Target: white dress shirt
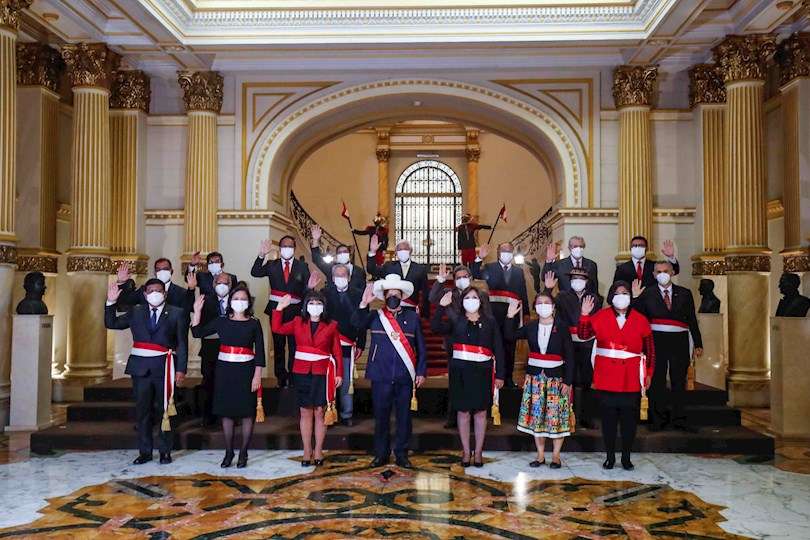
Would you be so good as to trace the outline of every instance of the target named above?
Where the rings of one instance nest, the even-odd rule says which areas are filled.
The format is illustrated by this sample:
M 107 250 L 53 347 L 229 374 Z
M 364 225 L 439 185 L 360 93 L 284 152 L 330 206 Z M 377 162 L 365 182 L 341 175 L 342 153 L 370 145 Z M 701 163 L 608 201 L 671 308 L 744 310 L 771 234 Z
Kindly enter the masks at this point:
M 546 353 L 552 330 L 553 326 L 553 323 L 548 324 L 540 323 L 538 326 L 538 334 L 537 339 L 540 350 L 542 354 Z

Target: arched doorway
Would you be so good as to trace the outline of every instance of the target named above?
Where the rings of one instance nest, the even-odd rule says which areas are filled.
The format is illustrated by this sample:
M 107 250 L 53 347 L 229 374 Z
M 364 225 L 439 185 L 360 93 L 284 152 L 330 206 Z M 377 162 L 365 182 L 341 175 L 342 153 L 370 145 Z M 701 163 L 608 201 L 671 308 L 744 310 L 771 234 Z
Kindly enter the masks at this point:
M 462 196 L 461 183 L 455 171 L 445 163 L 434 160 L 422 160 L 414 163 L 404 170 L 397 181 L 395 195 L 395 225 L 399 237 L 410 241 L 414 249 L 414 261 L 428 264 L 455 263 L 457 256 L 455 227 L 460 221 L 462 209 Z

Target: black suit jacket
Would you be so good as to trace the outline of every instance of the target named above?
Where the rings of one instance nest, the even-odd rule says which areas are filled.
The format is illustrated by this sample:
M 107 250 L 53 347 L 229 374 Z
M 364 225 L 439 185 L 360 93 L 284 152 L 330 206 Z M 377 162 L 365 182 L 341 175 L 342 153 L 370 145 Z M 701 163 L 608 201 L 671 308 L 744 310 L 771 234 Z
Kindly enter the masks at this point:
M 212 295 L 216 295 L 214 281 L 214 277 L 210 272 L 204 271 L 196 272 L 197 283 L 200 293 L 207 296 Z M 232 290 L 235 287 L 238 281 L 237 276 L 234 274 L 227 273 L 230 277 L 230 286 Z
M 257 257 L 251 269 L 251 277 L 267 277 L 271 290 L 295 295 L 302 299 L 306 295 L 310 273 L 307 264 L 296 258 L 291 259 L 291 264 L 288 282 L 284 282 L 284 273 L 281 258 L 265 262 L 262 257 Z M 302 304 L 291 304 L 283 313 L 283 319 L 286 323 L 300 313 Z M 277 303 L 271 299 L 266 306 L 265 313 L 270 315 L 275 308 Z
M 630 284 L 637 279 L 636 270 L 632 259 L 617 265 L 614 275 L 613 282 L 621 280 Z M 649 259 L 645 258 L 643 268 L 642 286 L 649 287 L 658 285 L 653 273 L 655 262 Z M 673 268 L 675 275 L 679 274 L 680 267 L 677 261 L 673 263 Z
M 488 263 L 482 267 L 482 261 L 476 261 L 471 264 L 470 270 L 475 279 L 482 279 L 486 281 L 489 289 L 506 290 L 514 293 L 519 296 L 523 306 L 523 316 L 528 315 L 532 306 L 528 299 L 525 278 L 522 268 L 514 264 L 510 265 L 508 280 L 503 268 L 499 262 Z M 492 311 L 496 320 L 502 325 L 505 321 L 508 308 L 508 304 L 501 302 L 491 302 Z
M 667 308 L 657 282 L 652 286 L 648 286 L 639 297 L 633 299 L 632 306 L 649 319 L 667 319 L 676 320 L 687 324 L 696 348 L 702 348 L 702 339 L 697 320 L 694 302 L 691 291 L 684 287 L 672 284 L 672 310 Z
M 194 290 L 171 282 L 166 294 L 166 303 L 171 306 L 177 307 L 181 309 L 188 315 L 193 309 L 193 304 L 195 299 Z M 144 293 L 143 286 L 135 288 L 135 281 L 131 279 L 118 286 L 121 291 L 117 304 L 125 306 L 142 305 L 147 305 Z
M 547 377 L 561 377 L 566 385 L 572 385 L 574 377 L 574 363 L 573 342 L 565 320 L 558 314 L 554 319 L 552 331 L 546 350 L 546 354 L 557 354 L 563 357 L 564 365 L 554 368 L 541 368 L 533 366 L 527 366 L 527 373 L 536 375 L 544 372 Z M 539 319 L 533 319 L 523 326 L 517 329 L 517 316 L 504 325 L 505 338 L 509 340 L 527 339 L 530 351 L 541 352 L 538 341 Z
M 573 263 L 570 257 L 554 261 L 551 263 L 545 262 L 540 273 L 540 281 L 535 280 L 535 291 L 538 292 L 543 289 L 537 285 L 542 285 L 544 275 L 550 271 L 554 273 L 558 280 L 558 289 L 561 291 L 567 291 L 571 290 L 569 273 L 573 267 Z M 598 293 L 598 267 L 595 261 L 583 257 L 581 261 L 582 268 L 587 272 L 590 282 L 592 290 Z
M 327 283 L 331 282 L 332 278 L 331 271 L 335 263 L 326 263 L 323 259 L 320 248 L 311 248 L 311 256 L 314 263 L 319 270 L 325 274 Z M 352 263 L 349 263 L 351 270 L 349 285 L 350 289 L 357 288 L 364 288 L 366 283 L 366 271 L 361 267 Z
M 185 373 L 187 369 L 187 357 L 188 321 L 187 313 L 180 308 L 168 304 L 164 305 L 155 330 L 149 329 L 150 308 L 149 304 L 140 304 L 135 306 L 129 311 L 118 314 L 116 310 L 117 304 L 105 306 L 105 328 L 116 330 L 130 329 L 134 342 L 146 342 L 162 345 L 173 350 L 176 371 Z M 165 356 L 151 357 L 145 357 L 130 355 L 126 366 L 125 373 L 134 376 L 145 376 L 151 374 L 164 373 Z
M 581 313 L 582 299 L 591 295 L 594 299 L 594 307 L 590 314 L 592 315 L 601 309 L 603 304 L 603 297 L 597 293 L 587 292 L 581 298 L 572 290 L 567 291 L 561 291 L 558 295 L 555 301 L 561 317 L 569 327 L 578 326 Z
M 343 293 L 339 292 L 333 283 L 329 283 L 320 291 L 325 295 L 327 302 L 327 312 L 330 318 L 338 323 L 339 330 L 341 334 L 355 341 L 358 349 L 365 349 L 366 336 L 366 332 L 360 332 L 352 324 L 351 320 L 355 312 L 359 310 L 359 305 L 364 291 L 364 287 L 358 287 L 352 288 L 350 285 L 347 291 Z
M 374 257 L 369 256 L 367 260 L 367 269 L 369 274 L 375 279 L 382 279 L 389 274 L 397 274 L 414 285 L 414 292 L 411 298 L 416 304 L 420 306 L 422 317 L 429 317 L 430 303 L 428 299 L 428 266 L 411 260 L 408 270 L 407 276 L 402 275 L 402 268 L 399 261 L 390 261 L 385 263 L 379 268 Z

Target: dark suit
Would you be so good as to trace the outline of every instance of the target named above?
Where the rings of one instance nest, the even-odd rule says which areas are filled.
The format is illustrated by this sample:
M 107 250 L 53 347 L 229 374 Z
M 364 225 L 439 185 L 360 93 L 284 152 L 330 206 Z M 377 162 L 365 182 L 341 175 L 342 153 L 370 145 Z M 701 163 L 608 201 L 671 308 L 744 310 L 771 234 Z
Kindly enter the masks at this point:
M 369 274 L 374 279 L 381 279 L 390 274 L 397 274 L 414 285 L 414 292 L 410 299 L 420 307 L 421 316 L 425 318 L 429 318 L 429 309 L 430 303 L 428 299 L 428 265 L 417 263 L 411 259 L 407 274 L 403 276 L 402 269 L 402 264 L 398 261 L 389 261 L 379 267 L 374 257 L 368 257 L 367 264 L 367 269 Z
M 570 256 L 556 261 L 551 263 L 545 262 L 540 273 L 541 283 L 544 275 L 550 271 L 554 273 L 558 280 L 558 287 L 559 291 L 571 291 L 569 272 L 573 269 L 574 264 Z M 596 263 L 592 260 L 583 257 L 580 262 L 581 268 L 587 272 L 592 289 L 598 293 L 598 268 Z M 535 279 L 535 291 L 540 292 L 541 288 L 538 288 L 538 283 Z
M 632 285 L 632 282 L 637 279 L 637 273 L 635 264 L 632 259 L 617 265 L 614 275 L 613 282 L 620 281 L 624 281 Z M 653 273 L 655 261 L 645 257 L 642 272 L 642 287 L 648 287 L 655 286 L 657 283 Z M 675 276 L 678 275 L 680 267 L 677 260 L 672 263 Z
M 213 398 L 215 379 L 215 367 L 219 352 L 220 341 L 218 336 L 214 337 L 209 336 L 201 339 L 200 351 L 203 397 L 203 414 L 206 422 L 210 423 L 213 418 L 211 407 Z M 226 315 L 228 296 L 224 298 L 225 305 L 224 310 L 218 296 L 214 293 L 205 295 L 199 326 L 204 327 L 218 317 Z
M 362 287 L 351 288 L 351 284 L 345 292 L 339 292 L 334 283 L 330 282 L 321 290 L 326 298 L 326 307 L 329 318 L 337 322 L 340 334 L 355 342 L 356 350 L 361 351 L 365 349 L 366 336 L 365 332 L 359 332 L 352 322 L 352 317 L 358 309 L 364 291 Z M 351 379 L 352 373 L 352 348 L 348 346 L 342 346 L 343 364 L 343 371 L 341 375 L 344 381 L 338 389 L 340 405 L 340 416 L 344 419 L 351 418 L 353 414 L 353 395 L 349 393 L 352 383 Z
M 204 271 L 196 272 L 197 284 L 201 294 L 206 295 L 216 295 L 214 281 L 214 277 L 210 272 Z M 230 288 L 232 289 L 237 285 L 238 280 L 236 275 L 228 273 L 230 277 Z
M 695 312 L 695 306 L 691 291 L 687 288 L 672 284 L 671 301 L 671 309 L 667 308 L 660 288 L 657 284 L 647 287 L 639 297 L 633 300 L 633 307 L 648 318 L 654 326 L 654 319 L 664 319 L 677 321 L 687 324 L 690 332 L 673 332 L 657 331 L 653 327 L 653 335 L 656 354 L 654 371 L 649 391 L 651 424 L 661 426 L 667 422 L 667 374 L 668 370 L 671 384 L 672 413 L 670 420 L 674 425 L 685 425 L 685 414 L 684 409 L 687 373 L 691 360 L 689 341 L 689 333 L 696 348 L 702 348 L 702 339 Z
M 168 305 L 180 308 L 186 312 L 187 316 L 193 309 L 193 304 L 195 299 L 194 290 L 189 289 L 185 286 L 171 282 L 167 284 L 166 295 L 166 302 Z M 119 297 L 118 304 L 123 306 L 142 305 L 147 305 L 143 286 L 136 288 L 134 280 L 130 279 L 118 286 L 121 293 Z
M 145 342 L 161 345 L 174 351 L 175 371 L 185 373 L 187 368 L 188 315 L 182 309 L 165 304 L 155 327 L 151 324 L 151 306 L 142 304 L 137 305 L 131 310 L 118 315 L 116 311 L 116 304 L 105 307 L 105 326 L 109 329 L 121 330 L 130 328 L 134 342 Z M 136 417 L 139 450 L 142 455 L 151 455 L 153 448 L 152 430 L 155 423 L 160 424 L 163 414 L 164 373 L 166 356 L 148 357 L 130 355 L 124 372 L 132 377 L 136 406 Z M 160 453 L 167 453 L 171 451 L 171 433 L 160 431 L 159 448 Z
M 346 266 L 351 268 L 349 282 L 349 289 L 364 288 L 366 284 L 366 273 L 363 268 L 350 262 Z M 331 283 L 332 279 L 332 268 L 337 262 L 327 263 L 323 260 L 320 248 L 311 248 L 311 254 L 313 262 L 320 271 L 324 273 L 326 277 L 326 281 Z
M 470 268 L 474 279 L 482 279 L 486 281 L 491 294 L 491 290 L 502 290 L 509 291 L 517 295 L 522 303 L 523 309 L 522 316 L 527 316 L 531 307 L 527 295 L 525 279 L 522 268 L 514 264 L 510 265 L 509 271 L 505 272 L 503 266 L 498 262 L 489 263 L 482 267 L 482 261 L 474 261 Z M 491 306 L 494 317 L 498 323 L 504 340 L 505 366 L 506 385 L 512 384 L 512 377 L 515 359 L 515 340 L 505 337 L 508 303 L 491 301 Z
M 265 262 L 263 258 L 257 257 L 251 269 L 251 277 L 267 277 L 271 291 L 282 295 L 289 294 L 297 296 L 301 301 L 306 294 L 310 273 L 307 264 L 295 258 L 290 260 L 291 265 L 288 279 L 285 282 L 282 258 Z M 286 386 L 294 362 L 295 346 L 295 338 L 291 335 L 287 336 L 273 333 L 274 373 L 280 386 Z M 282 314 L 282 322 L 288 322 L 301 313 L 301 303 L 291 304 Z M 265 309 L 265 313 L 270 315 L 277 305 L 276 301 L 270 299 Z M 287 349 L 288 357 L 285 366 L 285 348 Z

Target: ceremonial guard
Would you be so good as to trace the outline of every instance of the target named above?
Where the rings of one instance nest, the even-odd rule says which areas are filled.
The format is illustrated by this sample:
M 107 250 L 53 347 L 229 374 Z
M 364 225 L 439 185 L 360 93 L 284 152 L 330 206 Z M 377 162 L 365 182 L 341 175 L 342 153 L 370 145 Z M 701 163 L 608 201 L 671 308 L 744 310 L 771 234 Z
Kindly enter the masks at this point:
M 371 464 L 372 468 L 388 464 L 391 449 L 389 428 L 392 407 L 396 418 L 396 433 L 394 447 L 396 464 L 404 468 L 413 468 L 407 454 L 412 430 L 411 411 L 417 408 L 416 389 L 423 384 L 427 369 L 425 344 L 418 315 L 412 309 L 403 309 L 402 301 L 413 295 L 414 285 L 397 274 L 390 274 L 383 279 L 367 286 L 358 310 L 353 316 L 352 322 L 360 332 L 371 331 L 371 341 L 365 377 L 371 381 L 375 426 L 375 457 Z M 375 297 L 384 301 L 386 305 L 380 309 L 370 312 L 368 307 Z
M 237 464 L 238 469 L 247 466 L 248 450 L 261 397 L 261 371 L 265 365 L 264 342 L 261 324 L 253 315 L 253 299 L 246 285 L 240 283 L 230 293 L 225 317 L 217 316 L 205 324 L 200 324 L 206 296 L 201 296 L 195 301 L 191 324 L 193 337 L 200 338 L 213 335 L 219 336 L 219 347 L 215 370 L 216 372 L 212 412 L 221 418 L 226 451 L 221 467 L 226 468 L 230 466 L 234 457 L 233 444 L 235 421 L 240 420 L 242 439 Z
M 277 305 L 272 315 L 272 329 L 274 334 L 294 336 L 296 340 L 295 359 L 291 370 L 300 413 L 300 428 L 304 451 L 302 466 L 309 466 L 312 459 L 315 466 L 323 465 L 323 444 L 327 427 L 336 421 L 335 400 L 337 387 L 341 386 L 343 369 L 342 361 L 343 356 L 338 323 L 330 318 L 326 299 L 322 293 L 311 290 L 304 299 L 304 307 L 301 314 L 288 321 L 284 321 L 284 313 L 293 298 L 286 294 Z M 313 425 L 315 443 L 313 452 Z
M 200 293 L 206 295 L 214 295 L 215 279 L 219 274 L 224 273 L 229 279 L 229 285 L 231 289 L 236 287 L 238 280 L 236 275 L 224 272 L 225 263 L 221 253 L 214 251 L 206 255 L 206 271 L 200 269 L 201 258 L 199 252 L 194 253 L 187 269 L 188 273 L 195 273 Z
M 631 259 L 623 263 L 617 265 L 612 282 L 623 281 L 631 285 L 638 290 L 642 287 L 654 286 L 656 282 L 654 275 L 654 262 L 647 259 L 648 240 L 642 236 L 636 236 L 631 239 Z M 674 243 L 668 240 L 663 242 L 661 251 L 667 260 L 672 263 L 674 274 L 678 275 L 680 267 L 675 255 Z
M 303 262 L 295 258 L 296 241 L 293 237 L 286 235 L 279 240 L 279 249 L 272 248 L 269 239 L 261 242 L 259 253 L 251 269 L 251 277 L 267 277 L 269 282 L 269 300 L 265 310 L 266 315 L 271 315 L 282 298 L 286 295 L 290 295 L 290 301 L 282 314 L 282 322 L 289 322 L 301 313 L 301 302 L 307 291 L 311 288 L 309 267 Z M 272 331 L 274 363 L 274 373 L 280 388 L 288 387 L 295 353 L 295 340 L 293 335 L 281 335 Z M 285 349 L 288 356 L 285 363 Z M 264 259 L 270 254 L 269 261 Z
M 354 229 L 352 234 L 363 236 L 369 236 L 369 251 L 375 253 L 374 257 L 375 262 L 378 267 L 383 265 L 385 261 L 385 253 L 388 248 L 389 236 L 389 229 L 387 226 L 387 218 L 381 214 L 377 213 L 373 220 L 372 224 L 363 229 Z M 376 247 L 372 250 L 372 241 L 376 236 Z
M 107 329 L 121 330 L 129 328 L 132 332 L 133 346 L 124 372 L 131 376 L 136 404 L 136 421 L 139 455 L 133 462 L 136 466 L 151 461 L 153 449 L 153 426 L 157 418 L 161 418 L 158 444 L 161 464 L 171 463 L 172 438 L 170 417 L 176 414 L 174 403 L 175 384 L 181 385 L 185 377 L 187 358 L 188 315 L 183 309 L 167 304 L 164 281 L 153 277 L 142 286 L 144 302 L 136 304 L 131 310 L 118 314 L 116 310 L 118 300 L 122 293 L 117 283 L 109 283 L 104 321 Z
M 474 262 L 476 256 L 477 238 L 477 231 L 482 229 L 489 230 L 493 228 L 489 225 L 482 225 L 473 220 L 471 214 L 465 213 L 461 218 L 461 223 L 456 227 L 457 241 L 457 246 L 461 254 L 461 264 L 468 265 Z
M 197 285 L 195 276 L 189 276 L 189 280 L 185 287 L 172 282 L 173 270 L 171 261 L 166 258 L 159 258 L 154 263 L 155 278 L 161 281 L 165 287 L 165 300 L 168 305 L 181 308 L 187 314 L 191 312 L 194 300 L 194 291 Z M 146 303 L 145 296 L 145 285 L 136 289 L 134 280 L 131 279 L 128 263 L 124 260 L 117 269 L 116 283 L 121 291 L 118 304 L 124 306 L 129 306 Z
M 549 467 L 555 469 L 561 468 L 560 452 L 565 438 L 574 431 L 574 420 L 572 413 L 572 387 L 574 371 L 573 343 L 564 317 L 558 313 L 550 291 L 543 291 L 536 296 L 534 307 L 540 317 L 519 328 L 514 318 L 520 314 L 522 307 L 514 303 L 508 308 L 506 331 L 510 340 L 527 339 L 529 346 L 529 352 L 520 411 L 518 417 L 517 429 L 534 437 L 538 457 L 529 466 L 536 468 L 545 464 L 545 442 L 547 438 L 552 439 L 553 455 Z
M 504 333 L 507 316 L 507 311 L 510 304 L 518 303 L 521 307 L 529 305 L 524 274 L 522 269 L 514 264 L 514 248 L 511 243 L 507 242 L 498 246 L 498 261 L 481 266 L 488 253 L 488 246 L 484 245 L 479 250 L 479 255 L 471 266 L 472 275 L 476 279 L 482 279 L 486 281 L 489 289 L 489 299 L 491 303 L 493 314 L 504 339 L 505 371 L 505 387 L 516 387 L 512 377 L 515 359 L 515 341 L 507 338 Z M 521 314 L 521 324 L 523 318 L 529 314 Z
M 408 240 L 399 240 L 396 245 L 396 261 L 388 261 L 380 267 L 375 256 L 382 247 L 373 236 L 370 243 L 370 249 L 367 264 L 368 273 L 377 280 L 392 274 L 396 274 L 413 285 L 413 296 L 403 299 L 402 305 L 406 308 L 419 310 L 422 317 L 429 318 L 429 305 L 427 284 L 428 280 L 428 266 L 412 260 L 412 246 Z
M 556 243 L 550 242 L 547 247 L 545 264 L 542 269 L 542 276 L 551 271 L 557 279 L 559 291 L 571 291 L 571 281 L 569 277 L 571 270 L 576 269 L 585 273 L 594 293 L 598 291 L 598 267 L 595 261 L 584 257 L 584 251 L 586 246 L 584 238 L 580 236 L 572 236 L 568 242 L 570 255 L 563 259 L 558 259 L 559 249 Z M 534 288 L 539 292 L 537 281 Z
M 366 283 L 366 271 L 360 266 L 353 264 L 351 257 L 351 251 L 348 245 L 340 244 L 336 247 L 336 253 L 333 262 L 329 263 L 325 261 L 319 245 L 320 239 L 322 235 L 322 231 L 319 225 L 313 225 L 311 229 L 312 244 L 311 251 L 312 260 L 317 268 L 326 276 L 332 276 L 332 266 L 339 265 L 345 266 L 349 274 L 350 288 L 354 289 L 358 288 L 362 291 L 365 287 Z
M 624 470 L 632 470 L 631 449 L 635 438 L 640 409 L 646 413 L 640 401 L 642 397 L 646 402 L 646 393 L 655 365 L 655 347 L 651 329 L 646 317 L 631 307 L 631 286 L 626 282 L 616 282 L 610 288 L 607 300 L 609 306 L 591 315 L 595 304 L 591 295 L 582 301 L 578 335 L 584 339 L 595 337 L 593 388 L 600 392 L 603 440 L 606 450 L 606 458 L 602 468 L 611 469 L 615 466 L 615 450 L 617 427 L 621 425 L 622 452 L 621 463 Z
M 208 426 L 213 425 L 215 420 L 212 410 L 215 386 L 216 368 L 220 346 L 220 339 L 217 333 L 202 336 L 199 353 L 201 360 L 203 425 Z M 230 291 L 232 290 L 230 275 L 223 273 L 219 273 L 213 279 L 214 293 L 200 296 L 203 300 L 200 320 L 198 324 L 204 327 L 216 319 L 226 316 L 228 312 Z
M 449 382 L 450 408 L 457 412 L 457 423 L 463 450 L 462 467 L 470 467 L 471 460 L 475 467 L 484 467 L 482 454 L 487 422 L 487 413 L 496 401 L 494 397 L 503 385 L 504 371 L 503 342 L 498 325 L 491 313 L 489 304 L 476 287 L 468 287 L 460 293 L 462 312 L 453 308 L 454 291 L 447 291 L 441 299 L 438 308 L 431 319 L 431 328 L 434 332 L 448 336 L 452 344 L 452 355 L 449 361 Z M 470 450 L 470 424 L 471 416 L 474 424 L 475 444 L 474 455 Z
M 638 298 L 634 299 L 632 305 L 650 321 L 657 355 L 649 393 L 650 416 L 650 431 L 659 431 L 670 425 L 675 429 L 690 432 L 697 431 L 694 427 L 687 424 L 685 406 L 688 370 L 693 359 L 702 356 L 702 339 L 697 320 L 693 296 L 690 290 L 672 283 L 673 267 L 669 261 L 659 261 L 655 263 L 654 275 L 657 282 L 655 286 L 645 288 Z M 671 383 L 671 400 L 667 400 L 667 372 Z M 671 401 L 671 415 L 667 410 L 667 401 Z

